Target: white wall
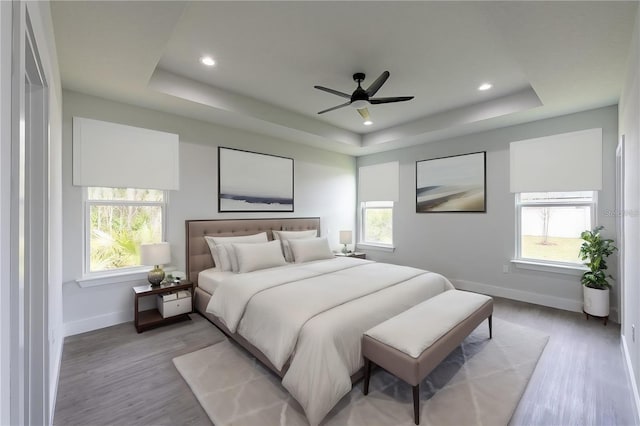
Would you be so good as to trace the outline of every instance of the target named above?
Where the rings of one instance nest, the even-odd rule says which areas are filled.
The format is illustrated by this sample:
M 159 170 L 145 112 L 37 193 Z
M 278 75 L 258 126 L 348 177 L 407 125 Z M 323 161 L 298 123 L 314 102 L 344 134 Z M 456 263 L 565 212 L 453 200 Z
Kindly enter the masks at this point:
M 114 283 L 90 288 L 82 288 L 74 281 L 82 276 L 83 209 L 81 188 L 72 186 L 72 119 L 74 115 L 180 134 L 180 191 L 169 191 L 166 240 L 171 243 L 172 263 L 180 270 L 185 270 L 185 219 L 214 219 L 276 217 L 304 217 L 317 216 L 321 218 L 321 234 L 328 237 L 332 246 L 339 249 L 338 230 L 355 228 L 355 159 L 349 156 L 325 151 L 264 136 L 169 114 L 114 102 L 66 90 L 63 95 L 63 156 L 64 254 L 63 277 L 64 321 L 67 335 L 133 320 L 133 299 L 131 287 L 146 281 Z M 218 145 L 295 158 L 295 213 L 217 213 L 217 149 Z M 113 171 L 117 174 L 117 163 Z
M 400 199 L 394 210 L 394 233 L 395 253 L 366 250 L 371 259 L 425 268 L 446 275 L 458 287 L 529 302 L 577 311 L 582 310 L 582 290 L 578 276 L 573 276 L 514 268 L 510 262 L 515 253 L 515 196 L 509 192 L 509 142 L 596 127 L 603 127 L 603 160 L 604 190 L 599 193 L 598 223 L 605 226 L 610 237 L 615 231 L 615 220 L 603 212 L 615 210 L 615 154 L 617 135 L 617 108 L 612 106 L 599 109 L 485 132 L 358 158 L 358 166 L 396 160 L 400 162 Z M 428 214 L 415 212 L 415 161 L 420 160 L 487 150 L 487 213 Z M 613 305 L 617 306 L 614 286 Z M 505 265 L 510 269 L 508 273 L 502 272 Z M 615 272 L 615 258 L 611 267 Z
M 637 328 L 640 324 L 640 291 L 638 287 L 640 280 L 640 227 L 640 170 L 638 166 L 640 162 L 640 84 L 639 80 L 640 66 L 640 9 L 636 16 L 636 24 L 630 49 L 629 62 L 626 82 L 624 86 L 619 104 L 619 135 L 625 139 L 624 211 L 623 219 L 624 223 L 623 246 L 621 247 L 623 260 L 622 268 L 624 279 L 624 296 L 622 310 L 622 334 L 623 348 L 627 361 L 633 386 L 636 405 L 636 413 L 640 412 L 640 402 L 637 385 L 640 381 L 640 332 Z M 636 327 L 635 337 L 631 327 Z

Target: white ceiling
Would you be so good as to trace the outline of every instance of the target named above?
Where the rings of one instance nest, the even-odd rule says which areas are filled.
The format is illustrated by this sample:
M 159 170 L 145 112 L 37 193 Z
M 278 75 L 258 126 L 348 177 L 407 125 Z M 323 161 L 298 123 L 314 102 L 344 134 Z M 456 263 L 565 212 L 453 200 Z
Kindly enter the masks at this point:
M 52 1 L 56 43 L 64 88 L 266 134 L 355 155 L 360 155 L 617 103 L 623 81 L 637 2 L 309 2 L 142 2 Z M 369 106 L 374 126 L 365 127 L 356 111 L 347 107 L 318 116 L 316 112 L 343 103 L 343 99 L 312 88 L 318 84 L 351 94 L 355 88 L 352 73 L 366 72 L 365 88 L 385 69 L 392 75 L 376 96 L 416 96 L 411 102 Z M 208 69 L 197 61 L 202 54 L 213 55 L 218 65 Z M 483 82 L 492 82 L 495 88 L 482 93 L 476 89 Z

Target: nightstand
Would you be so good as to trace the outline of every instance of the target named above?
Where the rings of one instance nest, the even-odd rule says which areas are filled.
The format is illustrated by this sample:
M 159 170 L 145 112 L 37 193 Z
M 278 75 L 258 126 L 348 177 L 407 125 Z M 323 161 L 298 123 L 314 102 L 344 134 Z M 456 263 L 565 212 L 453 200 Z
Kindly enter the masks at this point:
M 194 286 L 192 282 L 183 280 L 178 283 L 165 284 L 155 287 L 150 285 L 145 285 L 133 287 L 134 295 L 134 324 L 138 333 L 140 333 L 146 330 L 160 326 L 185 320 L 190 320 L 189 313 L 193 312 L 194 308 Z M 163 317 L 159 310 L 155 308 L 143 311 L 139 311 L 139 299 L 143 297 L 163 295 L 179 290 L 187 290 L 191 293 L 190 302 L 187 297 L 186 303 L 190 303 L 189 312 L 171 316 Z
M 333 254 L 337 257 L 353 257 L 361 259 L 366 259 L 366 253 L 358 252 L 352 252 L 345 254 L 341 252 L 338 252 Z

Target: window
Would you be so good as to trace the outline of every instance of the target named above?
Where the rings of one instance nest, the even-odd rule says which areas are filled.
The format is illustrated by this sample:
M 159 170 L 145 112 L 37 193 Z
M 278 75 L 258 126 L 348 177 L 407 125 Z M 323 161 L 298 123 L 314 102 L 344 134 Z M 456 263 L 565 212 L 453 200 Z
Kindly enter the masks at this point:
M 521 193 L 516 195 L 518 232 L 517 251 L 517 259 L 522 260 L 531 260 L 549 263 L 572 264 L 581 264 L 578 254 L 582 241 L 580 237 L 581 232 L 591 228 L 595 222 L 596 202 L 596 193 L 588 190 L 578 192 L 551 192 Z
M 361 214 L 362 216 L 361 243 L 374 245 L 391 247 L 393 244 L 393 201 L 369 201 L 367 202 L 362 202 L 362 209 Z
M 139 247 L 141 243 L 161 242 L 163 240 L 166 193 L 160 190 L 120 188 L 88 187 L 86 205 L 86 226 L 85 273 L 89 273 L 119 270 L 140 266 Z

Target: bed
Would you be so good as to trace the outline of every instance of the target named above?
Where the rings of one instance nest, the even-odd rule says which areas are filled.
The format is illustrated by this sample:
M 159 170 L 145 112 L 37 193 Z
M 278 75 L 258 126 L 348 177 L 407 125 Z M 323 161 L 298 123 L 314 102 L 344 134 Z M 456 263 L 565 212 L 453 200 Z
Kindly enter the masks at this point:
M 441 275 L 413 268 L 342 257 L 297 264 L 290 264 L 243 274 L 207 275 L 215 265 L 204 236 L 243 236 L 266 232 L 269 240 L 274 240 L 273 230 L 307 231 L 320 229 L 320 218 L 287 218 L 279 219 L 195 220 L 186 222 L 186 264 L 188 277 L 195 285 L 195 309 L 282 378 L 282 384 L 303 408 L 311 425 L 319 424 L 335 404 L 350 391 L 353 382 L 360 378 L 362 369 L 361 338 L 364 331 L 426 299 L 453 288 L 450 282 Z

